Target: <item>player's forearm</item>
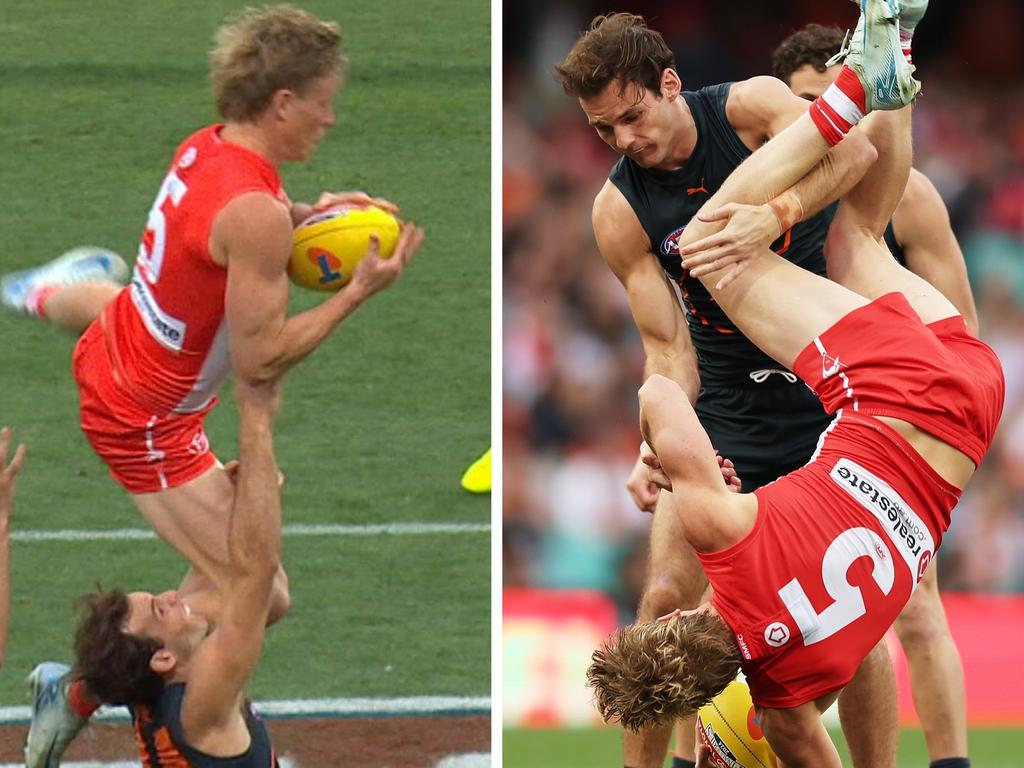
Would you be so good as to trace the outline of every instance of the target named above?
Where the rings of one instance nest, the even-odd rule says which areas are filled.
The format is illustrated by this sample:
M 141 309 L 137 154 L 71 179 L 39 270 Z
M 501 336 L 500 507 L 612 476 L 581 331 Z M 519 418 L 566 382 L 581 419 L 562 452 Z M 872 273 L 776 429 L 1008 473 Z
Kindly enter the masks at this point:
M 8 518 L 4 513 L 0 528 L 0 668 L 5 664 L 9 623 L 10 595 L 10 576 L 9 553 Z
M 265 342 L 258 338 L 252 348 L 245 353 L 240 350 L 235 352 L 234 367 L 236 378 L 254 385 L 259 385 L 278 380 L 293 367 L 320 346 L 339 324 L 359 308 L 368 297 L 363 293 L 350 287 L 339 292 L 314 308 L 286 318 L 278 333 L 271 335 Z
M 700 387 L 699 373 L 695 354 L 692 349 L 668 352 L 649 352 L 646 357 L 644 371 L 645 380 L 649 379 L 652 375 L 659 374 L 675 381 L 681 388 L 691 404 L 696 402 Z
M 247 575 L 266 580 L 268 592 L 274 575 L 280 566 L 281 550 L 281 508 L 277 466 L 273 453 L 272 424 L 278 394 L 270 389 L 250 389 L 238 394 L 240 419 L 239 434 L 240 460 L 239 475 L 229 530 L 228 545 L 230 567 L 235 575 Z

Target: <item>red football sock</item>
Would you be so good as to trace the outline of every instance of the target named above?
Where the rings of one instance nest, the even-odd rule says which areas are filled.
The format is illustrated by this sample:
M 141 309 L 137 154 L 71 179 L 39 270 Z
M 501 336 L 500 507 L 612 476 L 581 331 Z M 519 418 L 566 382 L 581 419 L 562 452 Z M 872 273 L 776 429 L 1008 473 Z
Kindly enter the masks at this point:
M 69 705 L 74 712 L 85 719 L 89 719 L 92 715 L 101 705 L 101 704 L 87 689 L 81 680 L 74 680 L 69 684 L 67 695 Z
M 912 65 L 912 54 L 911 50 L 912 46 L 913 31 L 907 33 L 901 28 L 899 36 L 902 52 L 907 63 Z
M 832 147 L 838 144 L 866 112 L 865 94 L 863 87 L 855 73 L 844 65 L 835 82 L 819 97 L 811 104 L 809 115 L 821 134 Z
M 64 286 L 52 285 L 43 285 L 32 289 L 26 294 L 25 301 L 26 310 L 29 314 L 45 318 L 45 304 L 52 295 Z

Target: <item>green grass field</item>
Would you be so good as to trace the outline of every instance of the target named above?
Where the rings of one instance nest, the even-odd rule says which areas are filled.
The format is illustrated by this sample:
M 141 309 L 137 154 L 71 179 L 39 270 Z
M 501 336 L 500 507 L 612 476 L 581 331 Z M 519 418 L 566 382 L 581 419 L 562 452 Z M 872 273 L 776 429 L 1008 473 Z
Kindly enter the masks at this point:
M 283 168 L 287 189 L 294 200 L 314 200 L 322 190 L 363 189 L 400 203 L 403 215 L 426 228 L 428 241 L 401 282 L 366 305 L 290 376 L 277 429 L 277 457 L 288 479 L 284 495 L 286 523 L 488 522 L 490 499 L 465 494 L 457 485 L 463 467 L 489 445 L 490 215 L 490 4 L 481 0 L 392 0 L 382 3 L 344 4 L 312 0 L 299 5 L 342 24 L 352 70 L 336 105 L 340 121 L 308 164 Z M 0 15 L 0 81 L 4 96 L 0 159 L 0 272 L 32 265 L 80 243 L 104 245 L 132 258 L 151 203 L 176 145 L 189 133 L 215 119 L 208 88 L 206 56 L 217 24 L 247 3 L 211 0 L 140 4 L 119 0 L 5 0 Z M 490 670 L 490 543 L 487 532 L 445 535 L 296 537 L 285 540 L 285 563 L 291 573 L 294 607 L 290 617 L 268 635 L 266 655 L 250 690 L 255 698 L 488 693 Z M 0 315 L 0 422 L 12 425 L 31 450 L 20 483 L 12 529 L 145 527 L 126 494 L 112 481 L 78 430 L 77 399 L 69 370 L 72 339 L 36 321 Z M 0 679 L 0 704 L 24 704 L 22 679 L 37 660 L 69 657 L 74 596 L 99 583 L 157 590 L 174 586 L 185 571 L 181 560 L 158 540 L 78 543 L 12 543 L 13 603 L 7 665 Z M 229 388 L 207 423 L 212 445 L 223 460 L 235 456 L 235 415 Z M 293 289 L 292 311 L 312 307 L 320 297 Z
M 616 764 L 621 754 L 621 731 L 614 728 L 602 728 L 595 730 L 521 730 L 508 729 L 503 732 L 503 768 L 591 768 L 595 766 Z M 1024 748 L 1024 731 L 1005 729 L 974 729 L 969 732 L 969 746 L 973 765 L 989 768 L 1017 768 L 1021 763 L 1020 755 Z M 901 734 L 898 758 L 899 768 L 923 768 L 929 764 L 921 730 L 904 729 Z M 844 766 L 851 765 L 841 734 L 836 729 L 832 735 L 840 749 Z

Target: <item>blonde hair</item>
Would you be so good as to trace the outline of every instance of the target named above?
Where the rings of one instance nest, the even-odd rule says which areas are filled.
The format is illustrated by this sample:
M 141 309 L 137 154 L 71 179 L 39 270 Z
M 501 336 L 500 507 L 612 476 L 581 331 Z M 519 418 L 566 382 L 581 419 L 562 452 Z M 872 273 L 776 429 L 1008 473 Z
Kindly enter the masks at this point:
M 341 50 L 341 31 L 337 24 L 323 21 L 288 4 L 259 9 L 249 8 L 237 19 L 220 27 L 216 33 L 215 46 L 211 53 L 211 80 L 216 107 L 220 115 L 228 121 L 250 122 L 258 118 L 268 107 L 274 93 L 285 88 L 302 95 L 313 82 L 333 72 L 342 72 L 348 62 Z
M 635 624 L 620 630 L 592 655 L 592 663 L 587 672 L 587 684 L 594 689 L 597 707 L 605 721 L 619 720 L 625 728 L 636 731 L 652 725 L 665 724 L 692 714 L 722 691 L 738 675 L 741 659 L 739 648 L 731 631 L 718 614 L 700 611 L 663 622 L 648 622 Z

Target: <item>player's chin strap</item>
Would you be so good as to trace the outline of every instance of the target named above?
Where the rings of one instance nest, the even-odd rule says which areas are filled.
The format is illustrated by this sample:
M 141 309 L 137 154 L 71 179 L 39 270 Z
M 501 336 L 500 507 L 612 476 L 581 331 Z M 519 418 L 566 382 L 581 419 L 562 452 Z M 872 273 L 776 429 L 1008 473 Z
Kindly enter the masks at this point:
M 778 374 L 784 377 L 790 383 L 795 383 L 799 380 L 795 374 L 787 370 L 781 369 L 762 369 L 749 372 L 749 377 L 756 383 L 762 383 L 768 379 L 773 374 Z

